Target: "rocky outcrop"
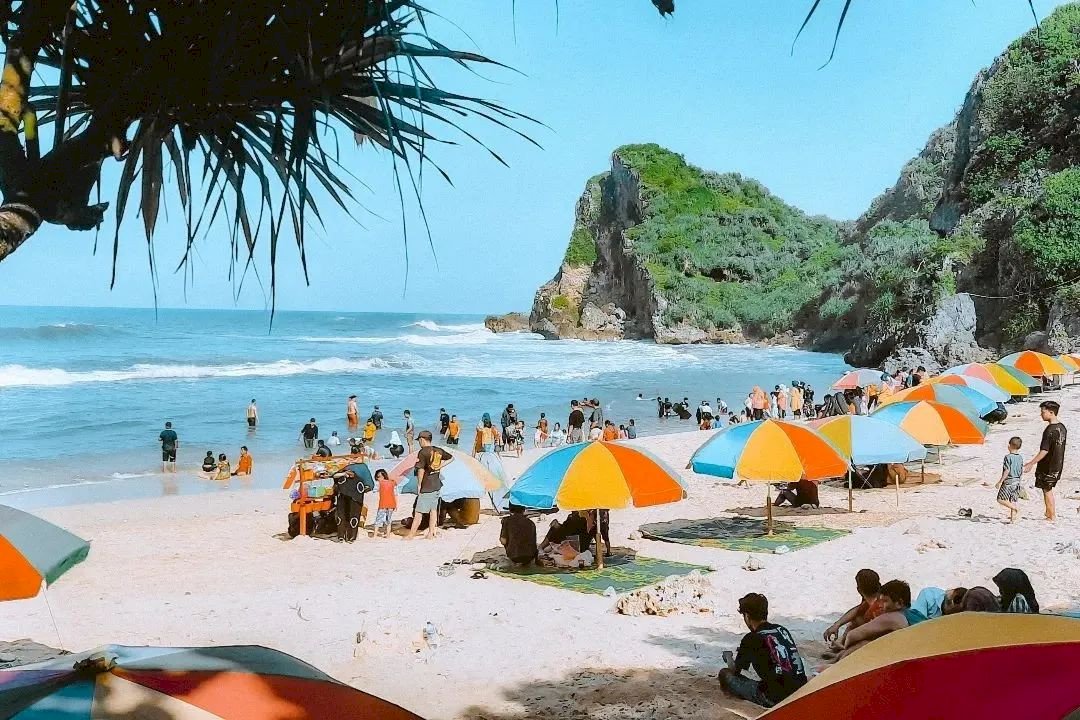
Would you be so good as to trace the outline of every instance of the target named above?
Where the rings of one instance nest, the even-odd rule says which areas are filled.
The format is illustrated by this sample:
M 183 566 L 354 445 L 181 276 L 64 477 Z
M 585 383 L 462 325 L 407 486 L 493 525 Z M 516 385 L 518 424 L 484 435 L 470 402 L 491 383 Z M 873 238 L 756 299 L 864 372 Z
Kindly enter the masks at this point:
M 497 316 L 489 316 L 485 319 L 484 324 L 487 329 L 494 333 L 507 333 L 529 331 L 529 325 L 528 317 L 521 313 L 512 312 L 505 315 Z
M 1073 299 L 1066 295 L 1059 294 L 1051 304 L 1046 332 L 1046 344 L 1054 353 L 1071 353 L 1080 351 L 1080 308 Z

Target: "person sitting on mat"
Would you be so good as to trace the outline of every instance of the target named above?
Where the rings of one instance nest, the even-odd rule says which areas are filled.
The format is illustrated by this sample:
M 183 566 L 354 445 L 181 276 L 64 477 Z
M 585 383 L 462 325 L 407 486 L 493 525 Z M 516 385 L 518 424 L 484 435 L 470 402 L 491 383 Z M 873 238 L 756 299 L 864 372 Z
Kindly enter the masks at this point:
M 541 551 L 553 545 L 558 545 L 567 540 L 573 538 L 577 538 L 579 552 L 584 552 L 590 549 L 596 534 L 596 529 L 594 511 L 576 511 L 569 514 L 563 522 L 554 519 L 541 545 Z M 609 514 L 607 510 L 600 511 L 601 535 L 606 547 L 605 555 L 611 556 L 610 542 L 608 538 L 609 532 Z
M 523 507 L 512 505 L 509 514 L 503 517 L 501 521 L 500 544 L 505 548 L 508 559 L 518 565 L 527 565 L 536 560 L 538 553 L 536 527 L 532 520 L 525 516 Z
M 774 502 L 774 506 L 780 507 L 786 502 L 790 503 L 793 508 L 798 508 L 805 505 L 816 508 L 820 508 L 819 494 L 817 484 L 808 480 L 802 479 L 794 483 L 788 483 L 779 493 Z

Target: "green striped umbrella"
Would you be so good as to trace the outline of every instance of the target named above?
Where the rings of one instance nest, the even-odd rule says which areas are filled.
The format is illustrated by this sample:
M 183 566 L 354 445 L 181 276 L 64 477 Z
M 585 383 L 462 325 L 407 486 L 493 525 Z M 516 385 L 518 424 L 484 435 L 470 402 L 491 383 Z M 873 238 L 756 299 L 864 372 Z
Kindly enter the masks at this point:
M 30 598 L 37 595 L 43 582 L 51 584 L 73 566 L 85 559 L 89 551 L 88 542 L 57 526 L 33 515 L 11 507 L 0 505 L 0 579 L 0 601 Z

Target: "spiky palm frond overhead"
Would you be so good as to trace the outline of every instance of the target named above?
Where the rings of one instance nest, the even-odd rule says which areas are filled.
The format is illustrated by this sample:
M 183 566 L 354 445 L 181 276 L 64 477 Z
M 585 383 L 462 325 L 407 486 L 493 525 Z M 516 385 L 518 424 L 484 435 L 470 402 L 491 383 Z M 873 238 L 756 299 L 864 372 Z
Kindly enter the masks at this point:
M 171 162 L 187 225 L 187 260 L 195 239 L 224 211 L 232 222 L 233 257 L 249 264 L 261 238 L 266 238 L 273 273 L 281 238 L 291 235 L 298 247 L 305 274 L 304 238 L 307 221 L 321 219 L 317 195 L 350 210 L 350 173 L 339 164 L 336 144 L 323 129 L 343 126 L 359 141 L 371 141 L 397 157 L 406 176 L 428 157 L 429 144 L 449 140 L 442 133 L 453 129 L 480 143 L 462 122 L 471 116 L 480 117 L 528 138 L 513 127 L 523 117 L 492 102 L 439 88 L 424 67 L 433 58 L 466 65 L 494 62 L 479 54 L 451 49 L 428 33 L 428 12 L 415 0 L 76 0 L 66 33 L 55 22 L 36 55 L 37 63 L 56 67 L 65 83 L 31 88 L 29 101 L 44 123 L 60 121 L 64 143 L 89 136 L 103 155 L 109 151 L 124 162 L 116 197 L 117 234 L 113 242 L 114 261 L 130 194 L 136 194 L 150 254 L 161 205 L 166 166 Z M 31 0 L 3 2 L 5 41 L 19 31 Z

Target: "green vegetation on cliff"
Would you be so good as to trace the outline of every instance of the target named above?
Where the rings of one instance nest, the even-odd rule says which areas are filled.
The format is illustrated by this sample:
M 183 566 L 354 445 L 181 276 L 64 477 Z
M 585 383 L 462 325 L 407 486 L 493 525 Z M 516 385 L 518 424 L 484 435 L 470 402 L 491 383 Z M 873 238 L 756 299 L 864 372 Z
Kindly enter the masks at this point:
M 576 208 L 575 222 L 565 257 L 563 262 L 573 267 L 587 267 L 593 265 L 597 258 L 596 241 L 593 228 L 598 218 L 601 200 L 601 181 L 607 176 L 604 172 L 589 179 L 586 185 L 586 192 Z
M 645 207 L 643 221 L 626 232 L 627 239 L 650 273 L 656 290 L 667 302 L 664 320 L 671 325 L 685 321 L 702 328 L 743 329 L 751 334 L 769 336 L 792 328 L 804 307 L 837 279 L 842 252 L 837 224 L 829 219 L 811 218 L 775 197 L 761 184 L 734 174 L 709 173 L 686 163 L 683 157 L 654 144 L 621 146 L 614 154 L 638 176 Z

